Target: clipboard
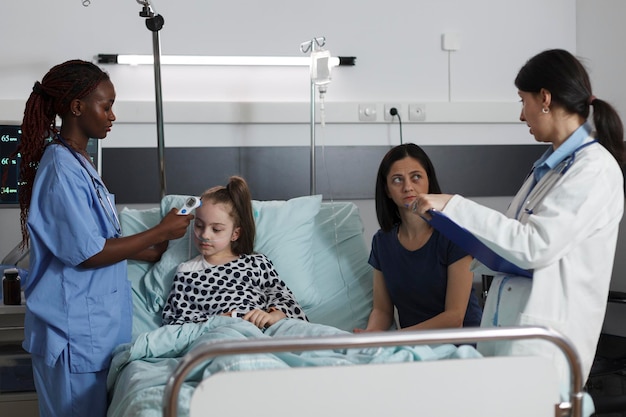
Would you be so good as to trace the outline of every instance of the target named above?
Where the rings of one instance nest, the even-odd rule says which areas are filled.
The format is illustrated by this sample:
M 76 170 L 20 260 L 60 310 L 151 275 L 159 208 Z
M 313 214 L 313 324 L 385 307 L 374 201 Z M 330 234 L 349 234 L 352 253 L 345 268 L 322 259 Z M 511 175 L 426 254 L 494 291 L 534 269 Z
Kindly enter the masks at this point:
M 428 212 L 431 216 L 431 220 L 426 221 L 449 239 L 493 271 L 529 278 L 532 278 L 532 271 L 523 269 L 498 255 L 485 245 L 476 237 L 464 228 L 460 226 L 443 213 L 439 211 L 429 210 Z

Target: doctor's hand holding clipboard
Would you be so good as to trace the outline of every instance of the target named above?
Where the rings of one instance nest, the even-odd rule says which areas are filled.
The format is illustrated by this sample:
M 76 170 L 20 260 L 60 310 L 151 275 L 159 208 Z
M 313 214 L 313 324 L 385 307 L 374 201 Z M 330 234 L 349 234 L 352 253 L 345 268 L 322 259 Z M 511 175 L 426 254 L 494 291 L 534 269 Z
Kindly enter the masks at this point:
M 428 223 L 470 254 L 488 268 L 497 273 L 509 274 L 528 278 L 532 278 L 532 271 L 523 269 L 514 264 L 492 250 L 466 229 L 460 226 L 442 212 L 434 209 L 428 209 L 423 217 Z M 412 207 L 416 208 L 416 204 Z M 442 196 L 441 194 L 436 196 Z

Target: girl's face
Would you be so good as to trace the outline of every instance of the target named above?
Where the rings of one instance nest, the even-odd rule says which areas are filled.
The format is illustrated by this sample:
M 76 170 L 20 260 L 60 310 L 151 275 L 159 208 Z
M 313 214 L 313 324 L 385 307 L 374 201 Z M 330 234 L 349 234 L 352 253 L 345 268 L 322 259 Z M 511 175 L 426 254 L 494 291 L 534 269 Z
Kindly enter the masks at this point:
M 231 242 L 238 240 L 240 228 L 235 226 L 232 218 L 230 214 L 231 208 L 229 205 L 221 203 L 213 203 L 209 201 L 196 208 L 194 223 L 194 241 L 199 251 L 209 263 L 215 263 L 226 257 L 230 258 L 234 256 L 231 246 Z
M 413 158 L 408 156 L 397 161 L 392 164 L 388 174 L 386 184 L 387 194 L 395 203 L 399 208 L 406 208 L 414 201 L 418 194 L 428 193 L 429 187 L 429 182 L 426 171 L 420 162 Z

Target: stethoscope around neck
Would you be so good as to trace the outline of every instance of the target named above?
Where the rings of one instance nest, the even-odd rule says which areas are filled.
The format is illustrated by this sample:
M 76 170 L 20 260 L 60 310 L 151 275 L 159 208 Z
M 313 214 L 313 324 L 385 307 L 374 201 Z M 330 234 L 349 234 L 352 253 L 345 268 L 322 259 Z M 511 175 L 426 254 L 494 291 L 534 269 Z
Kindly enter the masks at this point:
M 564 175 L 569 169 L 575 161 L 575 159 L 577 152 L 586 147 L 598 142 L 596 138 L 593 140 L 585 143 L 579 146 L 568 156 L 564 162 L 564 163 L 559 172 L 560 175 Z
M 567 173 L 575 161 L 577 152 L 586 147 L 598 142 L 596 138 L 594 140 L 584 143 L 578 147 L 552 170 L 558 174 L 559 178 L 560 177 Z M 535 195 L 544 193 L 546 189 L 553 186 L 555 180 L 551 181 L 545 181 L 540 184 L 536 184 L 533 188 L 539 185 L 539 187 L 534 190 Z M 532 207 L 524 207 L 523 210 L 525 214 L 530 215 L 535 213 Z M 534 174 L 534 167 L 528 175 L 527 178 Z M 518 208 L 517 217 L 519 217 L 520 211 L 523 207 Z M 526 198 L 526 204 L 529 204 L 528 198 Z
M 122 234 L 121 225 L 114 206 L 106 191 L 103 199 L 101 188 L 104 192 L 105 187 L 101 180 L 97 178 L 93 175 L 85 164 L 83 160 L 73 148 L 64 140 L 60 134 L 56 134 L 56 139 L 71 152 L 74 157 L 81 165 L 90 177 L 98 198 L 99 202 L 109 221 L 115 230 L 115 237 L 120 237 Z M 105 198 L 107 203 L 105 205 Z

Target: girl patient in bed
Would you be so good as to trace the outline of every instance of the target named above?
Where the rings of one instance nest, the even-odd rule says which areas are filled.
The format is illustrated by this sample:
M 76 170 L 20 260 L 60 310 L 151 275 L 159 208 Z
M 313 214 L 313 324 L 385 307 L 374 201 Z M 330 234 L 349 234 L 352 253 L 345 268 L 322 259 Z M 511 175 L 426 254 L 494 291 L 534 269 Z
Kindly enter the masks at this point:
M 224 315 L 241 318 L 263 329 L 286 317 L 308 320 L 303 310 L 287 286 L 280 278 L 272 263 L 265 255 L 253 252 L 255 230 L 251 196 L 247 183 L 242 177 L 232 176 L 226 186 L 216 186 L 206 191 L 201 197 L 202 205 L 196 209 L 193 228 L 195 245 L 200 253 L 197 257 L 179 265 L 166 303 L 163 310 L 163 324 L 182 324 L 188 322 L 202 322 L 215 315 Z

